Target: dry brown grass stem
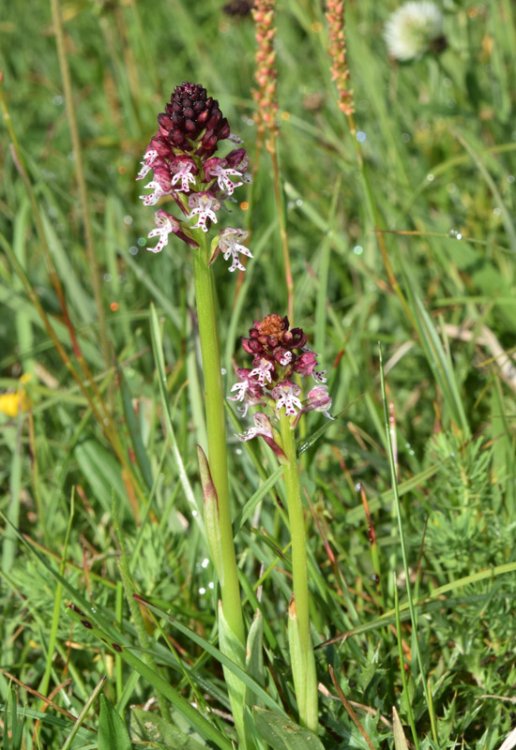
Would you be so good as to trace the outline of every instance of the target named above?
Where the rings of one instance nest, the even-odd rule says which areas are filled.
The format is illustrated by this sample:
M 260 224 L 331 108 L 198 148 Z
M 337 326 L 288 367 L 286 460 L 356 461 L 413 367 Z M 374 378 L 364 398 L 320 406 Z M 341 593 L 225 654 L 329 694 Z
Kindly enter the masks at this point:
M 258 86 L 253 92 L 253 97 L 257 105 L 255 119 L 260 139 L 267 138 L 266 143 L 268 150 L 274 149 L 275 141 L 278 133 L 277 114 L 278 109 L 276 83 L 277 79 L 276 64 L 276 55 L 274 43 L 276 33 L 275 24 L 275 0 L 256 0 L 253 11 L 256 33 L 256 67 L 255 78 Z
M 326 9 L 326 16 L 329 33 L 329 53 L 332 63 L 331 71 L 338 93 L 338 104 L 340 109 L 349 119 L 354 113 L 353 91 L 349 86 L 350 73 L 347 58 L 346 36 L 345 29 L 345 2 L 341 0 L 327 0 Z

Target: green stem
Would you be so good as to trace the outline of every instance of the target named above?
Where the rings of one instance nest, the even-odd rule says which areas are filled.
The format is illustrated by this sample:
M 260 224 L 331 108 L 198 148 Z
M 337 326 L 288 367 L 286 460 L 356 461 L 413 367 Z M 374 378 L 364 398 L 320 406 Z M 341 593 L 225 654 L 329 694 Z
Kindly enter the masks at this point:
M 208 458 L 211 476 L 217 493 L 220 542 L 220 551 L 221 569 L 218 573 L 220 578 L 222 605 L 224 616 L 230 628 L 241 643 L 245 643 L 245 634 L 241 606 L 240 592 L 231 518 L 229 491 L 227 451 L 224 404 L 224 391 L 221 370 L 220 348 L 218 335 L 215 293 L 211 268 L 209 264 L 209 248 L 204 237 L 195 236 L 203 243 L 194 253 L 194 272 L 196 303 L 204 380 L 204 392 L 208 447 Z
M 290 608 L 291 626 L 294 630 L 289 639 L 295 691 L 301 723 L 315 731 L 318 723 L 317 692 L 317 684 L 314 655 L 310 632 L 307 545 L 305 523 L 302 502 L 295 439 L 288 416 L 283 415 L 280 421 L 282 448 L 287 458 L 284 469 L 284 477 L 290 529 L 293 585 L 293 603 Z

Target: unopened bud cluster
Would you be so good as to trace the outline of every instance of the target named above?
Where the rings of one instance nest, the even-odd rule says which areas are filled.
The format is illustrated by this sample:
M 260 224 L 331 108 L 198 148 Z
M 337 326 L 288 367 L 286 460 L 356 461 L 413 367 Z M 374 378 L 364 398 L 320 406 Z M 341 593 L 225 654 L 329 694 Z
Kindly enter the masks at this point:
M 144 205 L 153 206 L 165 199 L 172 200 L 178 208 L 180 218 L 161 207 L 155 213 L 155 227 L 147 236 L 157 239 L 157 245 L 148 248 L 151 252 L 160 253 L 167 244 L 170 235 L 174 234 L 191 247 L 198 247 L 197 231 L 208 232 L 211 226 L 218 223 L 218 214 L 225 200 L 231 197 L 236 189 L 249 179 L 247 173 L 248 160 L 245 148 L 237 147 L 224 156 L 216 155 L 220 142 L 228 139 L 238 144 L 241 140 L 231 134 L 229 123 L 222 113 L 216 100 L 208 96 L 206 90 L 199 84 L 183 83 L 174 90 L 164 112 L 158 115 L 158 130 L 147 147 L 137 179 L 144 179 L 152 171 L 153 177 L 144 187 L 151 192 L 141 196 Z M 222 253 L 225 259 L 231 261 L 229 270 L 244 269 L 238 255 L 252 256 L 242 242 L 248 234 L 243 230 L 229 227 L 220 232 L 214 255 Z
M 282 453 L 274 441 L 272 424 L 269 415 L 275 418 L 284 414 L 291 418 L 294 427 L 303 413 L 311 411 L 323 412 L 330 419 L 331 399 L 324 384 L 326 380 L 324 372 L 317 369 L 317 355 L 307 347 L 307 336 L 301 328 L 289 328 L 288 318 L 275 314 L 270 314 L 260 321 L 256 321 L 249 332 L 249 337 L 242 339 L 242 347 L 252 358 L 252 367 L 236 369 L 239 380 L 232 388 L 231 400 L 240 402 L 244 417 L 250 406 L 258 406 L 265 409 L 254 414 L 254 427 L 239 436 L 243 440 L 248 440 L 260 435 L 278 453 Z M 316 381 L 304 398 L 299 382 L 308 377 Z

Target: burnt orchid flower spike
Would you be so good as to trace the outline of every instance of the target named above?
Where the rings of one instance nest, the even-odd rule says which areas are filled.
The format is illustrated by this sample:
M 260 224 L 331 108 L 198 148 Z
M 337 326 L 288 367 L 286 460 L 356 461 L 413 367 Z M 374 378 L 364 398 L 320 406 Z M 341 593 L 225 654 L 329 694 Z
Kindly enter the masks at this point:
M 292 427 L 295 427 L 303 414 L 310 411 L 320 411 L 330 420 L 331 398 L 324 383 L 325 378 L 323 373 L 317 369 L 317 355 L 307 348 L 307 336 L 301 328 L 290 329 L 288 318 L 273 313 L 260 321 L 256 321 L 250 330 L 248 338 L 242 338 L 242 347 L 251 357 L 252 367 L 236 369 L 240 380 L 232 387 L 230 399 L 238 403 L 244 417 L 249 407 L 260 406 L 260 425 L 249 429 L 240 436 L 243 441 L 258 436 L 267 438 L 266 442 L 270 445 L 273 437 L 270 431 L 262 429 L 267 411 L 271 419 L 276 420 L 284 416 L 292 419 Z M 310 377 L 315 381 L 304 399 L 299 378 L 304 379 Z
M 145 187 L 148 192 L 140 196 L 145 206 L 155 206 L 169 201 L 176 204 L 181 218 L 174 217 L 172 213 L 159 208 L 155 218 L 156 227 L 149 232 L 148 238 L 158 238 L 156 245 L 147 247 L 150 252 L 159 253 L 167 246 L 170 235 L 174 235 L 190 246 L 197 248 L 206 243 L 198 237 L 200 232 L 206 233 L 219 223 L 218 214 L 224 201 L 232 196 L 236 189 L 249 181 L 247 153 L 243 147 L 235 148 L 224 156 L 215 155 L 220 142 L 226 139 L 238 144 L 241 140 L 231 133 L 229 123 L 220 110 L 218 102 L 207 94 L 206 89 L 199 84 L 184 82 L 173 91 L 164 111 L 158 115 L 158 131 L 151 139 L 144 156 L 136 179 L 141 180 L 153 173 Z M 220 254 L 230 263 L 229 271 L 246 270 L 239 256 L 253 257 L 250 251 L 241 242 L 248 234 L 237 228 L 225 228 L 211 245 L 215 250 L 209 258 L 210 265 Z

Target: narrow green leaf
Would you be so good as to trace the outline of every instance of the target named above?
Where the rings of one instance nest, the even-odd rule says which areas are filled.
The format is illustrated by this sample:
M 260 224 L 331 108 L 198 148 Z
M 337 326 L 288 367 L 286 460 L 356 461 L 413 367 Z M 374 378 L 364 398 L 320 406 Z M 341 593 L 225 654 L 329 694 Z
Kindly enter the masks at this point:
M 153 351 L 157 374 L 167 433 L 172 449 L 173 456 L 177 467 L 180 482 L 188 502 L 195 518 L 201 530 L 204 534 L 201 509 L 198 505 L 185 468 L 184 462 L 178 447 L 172 420 L 166 382 L 165 363 L 163 354 L 161 332 L 158 317 L 155 307 L 151 305 L 150 319 L 151 325 L 151 334 Z
M 149 490 L 153 488 L 153 478 L 151 466 L 143 441 L 140 426 L 140 422 L 135 413 L 133 406 L 132 394 L 127 381 L 120 367 L 118 373 L 121 391 L 122 400 L 126 422 L 138 465 L 142 473 L 143 478 Z
M 127 729 L 123 720 L 105 696 L 101 694 L 100 699 L 100 709 L 98 739 L 98 750 L 131 750 L 132 746 Z
M 263 649 L 263 616 L 260 610 L 257 609 L 248 633 L 246 648 L 246 655 L 245 664 L 248 672 L 258 684 L 263 684 L 264 680 Z
M 393 707 L 393 734 L 394 740 L 395 750 L 408 750 L 408 745 L 399 716 L 395 707 Z
M 324 746 L 314 733 L 296 724 L 282 714 L 262 708 L 256 707 L 253 711 L 257 730 L 260 736 L 276 750 L 324 750 Z
M 91 485 L 95 495 L 105 511 L 110 511 L 112 506 L 113 492 L 118 497 L 124 509 L 127 505 L 127 497 L 121 476 L 120 467 L 113 455 L 96 440 L 92 438 L 79 443 L 75 448 L 74 453 L 84 475 Z
M 149 712 L 139 709 L 135 709 L 133 713 L 144 729 L 145 733 L 144 739 L 158 743 L 162 746 L 174 750 L 206 750 L 207 746 L 199 737 L 186 734 L 177 727 L 154 713 Z

